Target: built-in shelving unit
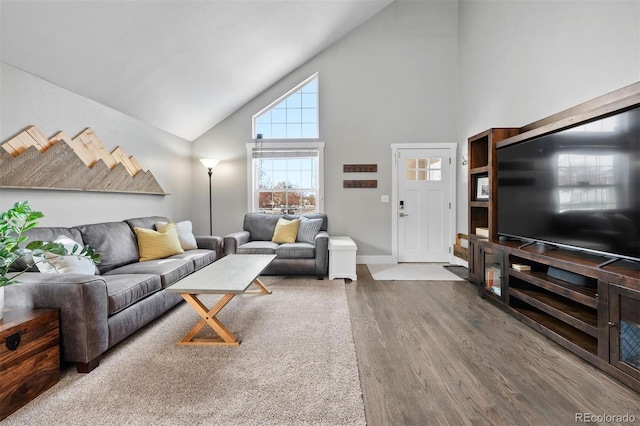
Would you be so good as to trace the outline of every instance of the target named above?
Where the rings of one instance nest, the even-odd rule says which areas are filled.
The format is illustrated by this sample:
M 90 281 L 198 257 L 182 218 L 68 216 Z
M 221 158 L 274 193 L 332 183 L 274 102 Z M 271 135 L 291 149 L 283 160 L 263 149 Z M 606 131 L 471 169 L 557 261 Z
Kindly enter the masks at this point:
M 491 128 L 468 139 L 469 190 L 468 194 L 469 206 L 468 212 L 469 248 L 469 263 L 470 281 L 477 284 L 481 281 L 483 269 L 480 265 L 480 254 L 478 250 L 477 239 L 482 238 L 497 238 L 497 218 L 496 214 L 497 198 L 497 187 L 495 166 L 496 162 L 496 154 L 495 147 L 498 142 L 518 134 L 519 128 Z M 486 199 L 478 199 L 478 185 L 482 178 L 487 182 L 487 190 Z M 479 228 L 484 228 L 489 236 L 481 236 L 477 234 Z
M 488 228 L 490 238 L 497 238 L 496 215 L 495 215 L 497 187 L 496 180 L 496 156 L 495 145 L 500 141 L 518 134 L 519 128 L 491 128 L 468 139 L 469 166 L 469 236 L 477 235 L 477 227 Z M 478 197 L 478 184 L 481 178 L 488 178 L 487 198 Z

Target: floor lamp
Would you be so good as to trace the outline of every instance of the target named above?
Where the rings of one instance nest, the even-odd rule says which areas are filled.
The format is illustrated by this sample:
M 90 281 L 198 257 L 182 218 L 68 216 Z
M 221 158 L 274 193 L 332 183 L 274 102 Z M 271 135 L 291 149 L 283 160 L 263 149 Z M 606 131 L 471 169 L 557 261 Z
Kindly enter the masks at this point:
M 212 171 L 216 166 L 219 162 L 219 160 L 213 159 L 200 159 L 203 165 L 208 169 L 209 183 L 209 217 L 210 231 L 210 235 L 213 235 L 212 224 L 213 223 L 212 218 Z

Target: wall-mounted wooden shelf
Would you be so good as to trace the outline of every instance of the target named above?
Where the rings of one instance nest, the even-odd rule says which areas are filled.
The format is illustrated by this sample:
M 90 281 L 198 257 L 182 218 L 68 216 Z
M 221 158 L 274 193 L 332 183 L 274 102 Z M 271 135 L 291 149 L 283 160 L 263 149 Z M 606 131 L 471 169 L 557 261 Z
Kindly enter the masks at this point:
M 377 172 L 377 164 L 343 164 L 343 173 L 349 173 L 368 172 L 373 173 Z
M 344 180 L 343 183 L 343 188 L 377 188 L 377 180 Z

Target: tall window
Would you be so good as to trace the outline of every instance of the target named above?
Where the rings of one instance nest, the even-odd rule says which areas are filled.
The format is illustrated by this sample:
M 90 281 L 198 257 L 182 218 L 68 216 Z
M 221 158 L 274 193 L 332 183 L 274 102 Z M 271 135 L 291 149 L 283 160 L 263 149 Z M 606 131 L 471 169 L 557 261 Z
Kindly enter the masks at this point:
M 319 141 L 318 75 L 314 74 L 252 117 L 254 142 L 247 144 L 247 154 L 250 186 L 249 191 L 249 210 L 275 214 L 296 214 L 323 211 L 323 153 L 324 143 Z
M 318 76 L 316 73 L 258 113 L 253 118 L 253 136 L 255 139 L 259 133 L 263 139 L 317 139 L 319 135 L 318 102 Z
M 292 149 L 284 147 L 256 148 L 248 144 L 252 159 L 251 163 L 253 179 L 252 190 L 251 210 L 274 214 L 297 214 L 321 211 L 320 205 L 321 197 L 319 181 L 321 177 L 320 168 L 323 144 L 314 143 L 307 146 Z

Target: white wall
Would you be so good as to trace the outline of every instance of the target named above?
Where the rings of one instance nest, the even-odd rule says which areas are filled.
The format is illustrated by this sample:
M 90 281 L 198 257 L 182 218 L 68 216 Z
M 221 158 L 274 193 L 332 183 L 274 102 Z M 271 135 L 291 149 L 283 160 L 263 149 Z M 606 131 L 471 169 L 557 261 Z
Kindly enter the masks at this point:
M 315 72 L 319 71 L 320 91 L 320 135 L 325 144 L 325 211 L 329 217 L 329 232 L 334 235 L 349 235 L 357 242 L 359 255 L 391 255 L 391 204 L 380 202 L 380 195 L 391 194 L 391 144 L 405 142 L 456 142 L 457 132 L 457 1 L 423 2 L 403 1 L 395 2 L 334 45 L 292 73 L 195 141 L 193 146 L 194 158 L 213 157 L 223 161 L 214 172 L 214 234 L 223 235 L 241 229 L 243 217 L 247 210 L 247 177 L 245 144 L 251 141 L 251 116 Z M 208 185 L 206 170 L 195 160 L 193 168 L 195 226 L 202 232 L 208 230 Z M 378 163 L 378 173 L 356 176 L 342 173 L 344 163 Z M 378 189 L 342 189 L 342 179 L 378 179 Z
M 459 142 L 466 157 L 466 138 L 492 127 L 520 127 L 640 80 L 640 1 L 526 1 L 464 0 L 459 3 L 459 93 L 460 99 Z M 463 167 L 458 177 L 458 231 L 467 231 L 467 170 Z
M 164 215 L 176 220 L 190 218 L 191 182 L 191 146 L 189 142 L 88 99 L 80 96 L 2 62 L 0 71 L 0 142 L 4 142 L 31 125 L 35 125 L 48 137 L 62 130 L 73 137 L 88 127 L 92 128 L 109 151 L 121 146 L 125 153 L 136 158 L 144 170 L 150 170 L 163 189 L 172 194 L 166 196 L 150 195 L 82 192 L 76 191 L 52 191 L 12 189 L 0 189 L 0 211 L 6 210 L 16 201 L 28 200 L 33 209 L 42 211 L 46 216 L 39 223 L 43 226 L 67 226 L 106 221 L 119 221 L 127 218 L 151 215 Z

